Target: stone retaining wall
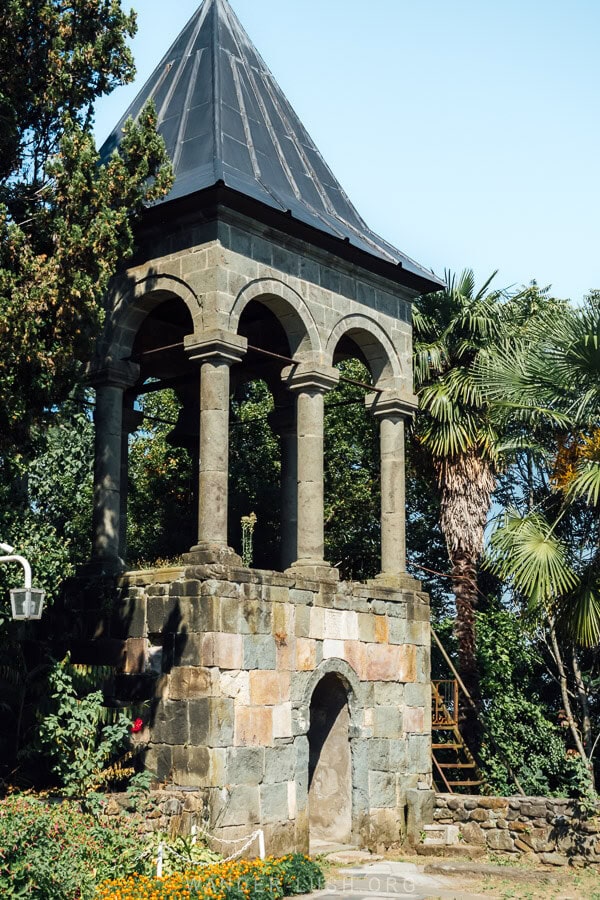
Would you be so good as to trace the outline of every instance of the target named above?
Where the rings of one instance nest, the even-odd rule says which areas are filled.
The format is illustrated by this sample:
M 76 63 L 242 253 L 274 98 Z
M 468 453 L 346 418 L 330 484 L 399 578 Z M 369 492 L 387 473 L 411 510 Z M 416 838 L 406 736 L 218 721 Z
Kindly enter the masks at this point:
M 488 851 L 504 855 L 533 855 L 543 864 L 560 866 L 570 864 L 579 865 L 600 864 L 600 806 L 595 816 L 585 817 L 575 800 L 538 797 L 491 797 L 448 794 L 436 794 L 434 819 L 437 824 L 458 825 L 461 838 L 465 843 L 485 847 Z

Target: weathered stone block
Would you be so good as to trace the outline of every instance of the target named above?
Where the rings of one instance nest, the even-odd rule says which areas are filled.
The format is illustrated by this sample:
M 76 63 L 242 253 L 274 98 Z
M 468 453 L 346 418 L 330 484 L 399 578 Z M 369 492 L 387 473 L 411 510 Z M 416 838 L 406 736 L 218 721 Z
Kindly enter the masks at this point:
M 188 704 L 180 701 L 167 701 L 160 702 L 157 708 L 154 720 L 152 732 L 153 742 L 165 744 L 187 744 L 189 737 Z
M 236 746 L 261 746 L 266 747 L 273 744 L 273 711 L 271 707 L 243 707 L 236 704 L 234 742 Z
M 296 607 L 296 636 L 299 638 L 308 638 L 310 633 L 310 625 L 311 609 L 307 606 Z M 310 594 L 312 598 L 312 592 L 300 592 Z
M 407 683 L 404 687 L 404 700 L 407 706 L 412 707 L 423 707 L 428 709 L 431 703 L 431 687 L 429 683 Z
M 290 676 L 289 671 L 281 671 L 257 669 L 249 672 L 250 691 L 250 704 L 254 706 L 271 706 L 287 701 L 290 695 Z
M 243 705 L 250 705 L 249 672 L 243 671 L 228 670 L 226 671 L 220 671 L 218 675 L 218 685 L 222 696 L 229 697 L 234 699 Z
M 275 633 L 276 651 L 276 666 L 277 670 L 290 672 L 296 669 L 296 638 L 292 635 L 282 636 Z
M 287 782 L 279 783 L 264 784 L 260 786 L 261 818 L 264 823 L 270 823 L 283 822 L 288 820 L 288 789 Z
M 165 634 L 165 642 L 171 638 L 173 651 L 170 665 L 175 666 L 192 667 L 205 665 L 203 655 L 203 640 L 202 635 L 193 633 L 193 634 L 185 632 L 175 634 L 171 636 Z M 168 646 L 166 642 L 165 648 Z
M 292 704 L 290 700 L 273 707 L 273 738 L 291 738 L 294 733 L 292 718 Z
M 368 776 L 370 806 L 378 808 L 396 807 L 396 779 L 394 775 L 388 772 L 370 771 Z
M 169 699 L 174 700 L 184 700 L 210 696 L 217 691 L 217 687 L 212 669 L 198 667 L 174 667 L 170 673 L 168 683 Z
M 390 771 L 390 761 L 389 748 L 390 744 L 389 740 L 380 738 L 374 738 L 365 742 L 367 749 L 367 765 L 369 770 L 378 771 Z
M 427 774 L 431 772 L 431 739 L 429 734 L 423 735 L 413 734 L 409 734 L 407 738 L 408 754 L 408 770 L 412 773 L 416 773 Z
M 212 632 L 202 636 L 202 661 L 205 666 L 216 666 L 222 669 L 237 670 L 243 669 L 244 644 L 242 634 L 218 633 Z
M 374 616 L 375 630 L 375 641 L 378 643 L 387 643 L 389 638 L 389 621 L 387 616 Z
M 206 745 L 210 747 L 227 747 L 233 743 L 234 727 L 234 701 L 228 698 L 204 698 L 189 701 L 190 741 L 197 746 Z
M 460 831 L 464 841 L 469 844 L 472 844 L 482 846 L 486 844 L 486 837 L 485 833 L 477 823 L 473 822 L 465 822 L 460 827 Z
M 390 681 L 399 680 L 404 681 L 413 679 L 405 677 L 406 673 L 401 652 L 404 647 L 375 644 L 369 644 L 366 648 L 366 679 L 373 681 Z
M 225 750 L 205 747 L 178 747 L 173 747 L 173 783 L 184 786 L 197 786 L 201 787 L 220 786 L 225 783 Z
M 376 617 L 369 613 L 357 613 L 358 631 L 358 636 L 360 641 L 367 642 L 375 642 L 375 621 Z
M 327 639 L 322 642 L 323 656 L 324 659 L 334 658 L 343 659 L 344 657 L 344 641 L 336 639 Z
M 256 669 L 276 669 L 276 644 L 273 635 L 243 635 L 243 666 L 238 664 L 237 668 L 243 668 L 251 670 Z M 238 635 L 239 638 L 242 639 L 242 635 Z
M 295 643 L 296 653 L 296 668 L 300 671 L 312 671 L 316 666 L 316 640 L 305 638 L 297 638 Z
M 173 746 L 157 743 L 151 743 L 148 748 L 145 755 L 145 763 L 146 769 L 154 774 L 158 781 L 163 781 L 171 777 Z
M 361 680 L 365 677 L 367 653 L 367 645 L 359 641 L 344 641 L 343 657 L 352 667 Z
M 404 707 L 404 685 L 394 682 L 375 682 L 373 685 L 373 700 L 375 706 L 381 706 Z
M 227 751 L 226 774 L 228 784 L 259 784 L 263 779 L 265 764 L 265 749 L 261 747 L 230 747 Z
M 324 608 L 319 606 L 320 607 L 311 607 L 309 611 L 310 618 L 309 625 L 309 632 L 308 636 L 315 639 L 322 640 L 323 638 L 324 624 Z
M 404 731 L 408 733 L 422 733 L 425 728 L 425 711 L 423 708 L 415 707 L 404 707 L 402 719 Z
M 357 613 L 351 611 L 334 609 L 326 609 L 324 613 L 323 636 L 326 639 L 349 641 L 358 640 L 359 634 Z
M 265 783 L 273 783 L 293 780 L 296 767 L 297 748 L 292 743 L 265 749 L 264 776 Z
M 508 832 L 504 830 L 496 830 L 498 829 L 488 831 L 486 837 L 488 847 L 493 850 L 499 850 L 509 852 L 515 851 L 514 841 L 513 840 Z
M 227 798 L 215 795 L 213 799 L 212 817 L 213 821 L 218 821 L 222 826 L 245 825 L 255 825 L 261 821 L 259 787 L 252 785 L 241 785 L 230 788 Z
M 375 707 L 374 714 L 373 732 L 375 737 L 396 738 L 400 737 L 402 730 L 402 721 L 400 711 L 397 706 L 391 706 L 387 707 Z

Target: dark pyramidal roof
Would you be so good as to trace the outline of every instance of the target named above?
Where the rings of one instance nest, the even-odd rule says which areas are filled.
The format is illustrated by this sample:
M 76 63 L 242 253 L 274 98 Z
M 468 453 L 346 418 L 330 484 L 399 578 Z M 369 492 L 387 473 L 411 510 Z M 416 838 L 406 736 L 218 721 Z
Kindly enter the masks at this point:
M 236 17 L 227 0 L 204 0 L 102 147 L 101 156 L 105 159 L 119 142 L 125 120 L 137 117 L 147 101 L 153 99 L 158 113 L 158 127 L 174 165 L 175 179 L 173 189 L 163 203 L 188 196 L 219 183 L 327 234 L 347 243 L 430 283 L 429 290 L 437 286 L 437 278 L 372 232 L 355 210 Z

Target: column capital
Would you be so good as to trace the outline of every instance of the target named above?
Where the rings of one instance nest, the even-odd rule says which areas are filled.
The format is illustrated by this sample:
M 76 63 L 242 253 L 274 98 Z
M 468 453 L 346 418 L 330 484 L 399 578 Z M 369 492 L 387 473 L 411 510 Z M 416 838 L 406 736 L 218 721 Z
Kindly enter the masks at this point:
M 374 392 L 370 393 L 365 396 L 365 407 L 377 418 L 398 418 L 407 419 L 413 417 L 418 407 L 418 398 L 412 393 L 388 390 L 381 392 Z
M 106 386 L 121 388 L 125 390 L 135 385 L 140 375 L 140 366 L 130 361 L 110 358 L 93 360 L 87 365 L 86 372 L 87 383 L 94 388 Z
M 219 329 L 216 329 L 199 334 L 187 335 L 184 339 L 185 352 L 191 360 L 203 362 L 207 361 L 224 362 L 232 365 L 242 360 L 247 351 L 247 339 L 240 335 Z
M 326 393 L 335 387 L 339 383 L 340 373 L 335 367 L 323 365 L 319 366 L 309 362 L 293 364 L 283 369 L 281 375 L 282 381 L 288 389 L 298 392 L 304 391 L 318 393 Z

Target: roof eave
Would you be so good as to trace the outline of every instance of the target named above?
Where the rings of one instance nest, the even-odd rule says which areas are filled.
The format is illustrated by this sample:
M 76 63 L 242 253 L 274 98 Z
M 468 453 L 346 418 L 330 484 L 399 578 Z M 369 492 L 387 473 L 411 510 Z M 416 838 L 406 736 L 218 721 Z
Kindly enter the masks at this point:
M 421 275 L 410 271 L 400 263 L 395 264 L 353 245 L 351 241 L 328 234 L 296 218 L 289 212 L 283 212 L 226 186 L 222 181 L 214 185 L 172 200 L 167 200 L 144 210 L 141 229 L 152 228 L 168 219 L 181 225 L 183 219 L 195 219 L 200 211 L 203 219 L 219 218 L 219 207 L 227 208 L 330 253 L 337 257 L 394 282 L 418 294 L 430 293 L 443 287 L 443 282 L 434 273 Z

